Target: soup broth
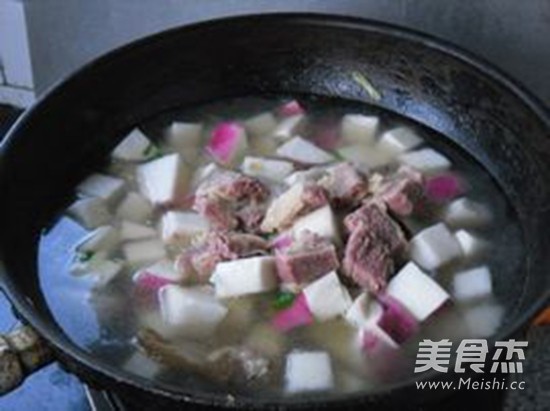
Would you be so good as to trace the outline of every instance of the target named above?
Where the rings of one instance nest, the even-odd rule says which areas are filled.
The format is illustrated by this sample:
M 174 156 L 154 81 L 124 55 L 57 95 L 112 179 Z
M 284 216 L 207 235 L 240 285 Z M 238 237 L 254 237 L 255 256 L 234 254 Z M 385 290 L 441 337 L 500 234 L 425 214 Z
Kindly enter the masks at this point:
M 113 152 L 108 166 L 82 183 L 66 213 L 41 239 L 39 265 L 41 285 L 53 315 L 69 337 L 101 360 L 176 389 L 268 397 L 311 395 L 312 391 L 326 396 L 377 390 L 412 377 L 418 342 L 424 339 L 438 340 L 486 337 L 495 333 L 520 294 L 498 282 L 500 277 L 519 269 L 523 260 L 521 232 L 511 207 L 491 176 L 465 152 L 440 135 L 395 114 L 364 105 L 309 98 L 297 100 L 246 97 L 163 114 L 137 125 Z

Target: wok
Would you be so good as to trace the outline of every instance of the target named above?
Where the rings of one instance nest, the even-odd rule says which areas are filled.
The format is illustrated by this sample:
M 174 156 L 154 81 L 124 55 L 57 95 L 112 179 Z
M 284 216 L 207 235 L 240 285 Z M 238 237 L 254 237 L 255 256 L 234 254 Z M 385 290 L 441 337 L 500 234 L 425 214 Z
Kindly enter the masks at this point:
M 201 393 L 185 387 L 176 390 L 133 375 L 98 360 L 74 343 L 55 322 L 40 289 L 37 273 L 37 243 L 42 229 L 51 224 L 70 200 L 77 183 L 104 161 L 108 153 L 131 127 L 166 110 L 237 96 L 299 95 L 333 97 L 361 104 L 366 102 L 409 118 L 444 135 L 476 158 L 499 184 L 515 210 L 523 233 L 526 253 L 519 270 L 512 275 L 495 279 L 515 297 L 507 319 L 494 339 L 507 339 L 521 331 L 533 315 L 548 301 L 550 256 L 550 117 L 544 107 L 520 85 L 490 65 L 449 44 L 426 35 L 385 24 L 351 18 L 303 14 L 277 14 L 225 19 L 178 28 L 132 43 L 95 60 L 48 91 L 17 121 L 0 150 L 0 278 L 2 286 L 21 318 L 49 342 L 60 364 L 92 385 L 108 389 L 133 403 L 152 409 L 181 405 L 266 408 L 286 407 L 348 408 L 422 402 L 434 394 L 416 390 L 411 380 L 369 395 L 353 394 L 321 402 L 315 398 L 275 401 Z M 352 72 L 361 73 L 372 83 L 379 95 L 353 79 Z M 424 375 L 424 378 L 457 378 L 453 375 Z

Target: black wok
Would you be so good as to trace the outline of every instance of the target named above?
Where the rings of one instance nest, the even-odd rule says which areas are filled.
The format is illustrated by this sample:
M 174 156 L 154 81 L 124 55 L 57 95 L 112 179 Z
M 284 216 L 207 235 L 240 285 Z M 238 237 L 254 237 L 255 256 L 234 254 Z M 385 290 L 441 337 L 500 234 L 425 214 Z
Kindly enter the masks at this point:
M 313 15 L 285 15 L 280 14 L 227 19 L 179 28 L 131 44 L 92 62 L 53 88 L 22 116 L 10 132 L 0 154 L 0 234 L 1 284 L 20 316 L 50 342 L 61 364 L 91 384 L 108 389 L 149 409 L 192 403 L 204 405 L 270 407 L 286 404 L 296 407 L 317 406 L 339 408 L 422 401 L 432 394 L 417 391 L 411 382 L 371 395 L 354 395 L 317 404 L 315 400 L 278 403 L 197 393 L 183 387 L 178 391 L 166 388 L 162 384 L 133 376 L 98 360 L 71 342 L 55 323 L 40 290 L 37 273 L 37 241 L 43 227 L 51 223 L 68 202 L 78 181 L 97 167 L 128 129 L 162 111 L 230 97 L 250 95 L 319 95 L 373 104 L 410 118 L 446 136 L 473 155 L 493 175 L 515 210 L 523 231 L 526 253 L 521 270 L 508 277 L 497 278 L 518 297 L 496 339 L 505 339 L 518 333 L 547 301 L 550 288 L 550 138 L 550 117 L 541 104 L 519 85 L 494 68 L 455 47 L 428 36 L 384 24 L 348 18 Z M 352 78 L 351 72 L 364 73 L 382 96 L 379 100 Z M 455 378 L 444 374 L 429 378 Z

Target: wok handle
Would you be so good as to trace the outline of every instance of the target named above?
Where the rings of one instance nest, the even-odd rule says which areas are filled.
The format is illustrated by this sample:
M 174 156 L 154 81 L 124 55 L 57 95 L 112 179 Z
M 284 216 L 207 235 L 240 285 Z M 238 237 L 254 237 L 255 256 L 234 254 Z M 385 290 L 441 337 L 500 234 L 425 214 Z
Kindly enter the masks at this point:
M 51 349 L 43 339 L 29 326 L 22 325 L 7 334 L 0 335 L 0 396 L 10 392 L 19 386 L 25 379 L 28 376 L 37 370 L 53 361 L 53 353 Z

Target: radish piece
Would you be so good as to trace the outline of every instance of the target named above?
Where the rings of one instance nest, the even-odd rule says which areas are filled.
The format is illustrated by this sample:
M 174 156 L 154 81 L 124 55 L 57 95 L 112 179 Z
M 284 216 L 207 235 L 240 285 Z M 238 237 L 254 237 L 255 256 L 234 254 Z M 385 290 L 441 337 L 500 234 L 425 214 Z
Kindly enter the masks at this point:
M 228 311 L 226 307 L 219 302 L 216 298 L 196 288 L 184 288 L 177 285 L 166 285 L 159 290 L 159 298 L 161 315 L 166 325 L 174 327 L 181 336 L 192 339 L 201 339 L 209 337 L 213 334 L 220 323 L 226 316 Z
M 292 244 L 294 240 L 292 234 L 287 232 L 283 232 L 275 237 L 270 243 L 270 247 L 276 250 L 282 251 L 290 247 Z
M 501 324 L 504 311 L 503 307 L 491 302 L 475 305 L 465 310 L 463 318 L 468 328 L 470 333 L 469 335 L 473 337 L 484 338 L 493 335 Z
M 122 366 L 122 368 L 133 373 L 148 379 L 153 379 L 161 372 L 162 368 L 161 364 L 141 352 L 136 350 L 125 362 Z
M 361 349 L 370 357 L 381 359 L 381 360 L 393 355 L 393 353 L 399 349 L 399 345 L 383 330 L 377 325 L 373 323 L 370 323 L 361 329 L 359 336 Z
M 87 229 L 93 229 L 108 223 L 111 217 L 106 205 L 105 201 L 99 198 L 84 198 L 77 201 L 71 205 L 67 211 L 67 214 Z
M 382 134 L 377 146 L 381 150 L 394 155 L 398 155 L 410 150 L 422 144 L 423 140 L 412 130 L 406 127 L 399 127 L 387 131 Z
M 322 237 L 330 240 L 335 244 L 340 244 L 341 242 L 337 221 L 331 207 L 327 205 L 312 212 L 298 219 L 294 224 L 292 228 L 292 232 L 295 237 L 298 237 L 303 231 L 308 230 Z
M 341 125 L 341 131 L 342 137 L 345 142 L 366 145 L 364 144 L 370 145 L 374 143 L 379 121 L 378 117 L 359 114 L 348 114 L 343 117 Z
M 476 202 L 464 197 L 456 200 L 449 204 L 444 212 L 444 221 L 452 227 L 478 227 L 490 223 L 492 216 L 490 210 L 483 204 Z
M 328 353 L 321 351 L 311 351 L 307 352 L 301 351 L 292 351 L 287 355 L 285 370 L 285 392 L 290 393 L 321 391 L 328 390 L 334 387 L 334 380 L 330 357 Z
M 239 162 L 248 146 L 246 132 L 242 126 L 235 122 L 222 122 L 216 126 L 212 132 L 211 137 L 206 147 L 206 151 L 218 162 L 225 165 L 231 165 Z
M 345 318 L 348 323 L 357 328 L 362 328 L 369 324 L 377 323 L 382 315 L 382 306 L 373 298 L 367 292 L 363 292 L 358 296 L 345 314 Z
M 453 297 L 458 301 L 468 301 L 485 298 L 492 295 L 492 288 L 491 273 L 488 267 L 484 266 L 480 266 L 475 268 L 463 271 L 455 274 L 452 284 L 453 290 Z
M 199 123 L 179 122 L 175 121 L 169 126 L 165 133 L 165 137 L 168 145 L 181 154 L 184 154 L 190 150 L 196 154 L 201 144 L 201 140 L 203 129 L 203 125 Z
M 143 161 L 148 158 L 151 145 L 151 142 L 137 127 L 129 133 L 113 151 L 112 156 L 114 159 L 132 162 Z
M 111 204 L 115 203 L 121 196 L 125 186 L 124 180 L 107 175 L 97 174 L 93 174 L 78 185 L 77 190 L 86 196 L 94 197 L 98 197 L 104 200 L 106 203 Z
M 153 204 L 162 207 L 171 206 L 175 206 L 184 201 L 191 178 L 191 172 L 182 162 L 179 154 L 171 154 L 152 161 L 140 166 L 137 171 L 137 176 L 141 191 Z
M 280 116 L 286 117 L 293 116 L 306 113 L 305 112 L 305 110 L 300 104 L 297 100 L 292 100 L 283 104 L 279 107 L 277 111 Z
M 463 253 L 466 257 L 471 258 L 475 257 L 484 252 L 488 247 L 488 243 L 482 239 L 479 238 L 468 231 L 464 230 L 458 230 L 455 235 L 462 249 Z
M 186 279 L 184 274 L 176 270 L 173 263 L 168 260 L 162 260 L 150 266 L 136 272 L 133 276 L 133 280 L 137 287 L 145 290 L 156 291 L 165 285 L 180 283 Z
M 282 145 L 276 150 L 276 154 L 279 156 L 291 159 L 291 160 L 307 164 L 321 164 L 334 161 L 334 157 L 332 155 L 316 146 L 312 143 L 298 136 L 296 136 Z
M 311 182 L 315 182 L 322 178 L 326 173 L 326 167 L 312 167 L 305 170 L 296 171 L 285 178 L 285 182 L 288 186 L 292 186 L 296 184 L 301 184 Z
M 277 122 L 275 118 L 272 113 L 266 112 L 267 113 L 262 113 L 250 118 L 244 122 L 244 126 L 247 132 L 252 136 L 257 137 L 261 137 L 268 136 L 277 126 Z
M 219 298 L 224 298 L 270 291 L 277 288 L 278 280 L 275 263 L 275 258 L 271 256 L 266 257 L 263 256 L 259 257 L 254 257 L 218 263 L 212 275 L 211 280 L 215 287 L 216 296 Z
M 272 324 L 274 328 L 281 332 L 287 332 L 295 328 L 306 325 L 312 324 L 314 320 L 313 314 L 311 312 L 304 294 L 300 293 L 296 298 L 291 306 L 288 308 L 278 312 L 272 320 Z
M 283 182 L 285 178 L 293 172 L 294 168 L 292 163 L 287 161 L 268 159 L 265 158 L 246 156 L 240 169 L 246 174 L 253 177 L 262 178 L 277 182 Z
M 295 135 L 304 121 L 305 116 L 300 114 L 299 115 L 295 115 L 285 118 L 280 122 L 272 133 L 272 135 L 275 140 L 284 141 L 289 139 Z
M 162 216 L 162 238 L 165 243 L 172 244 L 187 245 L 195 238 L 206 233 L 209 229 L 209 221 L 197 213 L 193 212 L 169 211 Z
M 419 328 L 418 322 L 414 316 L 396 299 L 388 295 L 382 295 L 378 298 L 383 307 L 382 314 L 376 324 L 383 330 L 398 344 L 402 344 L 418 332 Z
M 309 309 L 316 320 L 325 321 L 344 314 L 348 310 L 352 303 L 350 296 L 346 288 L 341 284 L 335 271 L 332 271 L 313 282 L 303 289 L 303 293 Z
M 408 262 L 391 280 L 388 284 L 386 291 L 387 295 L 396 299 L 419 321 L 423 321 L 442 306 L 449 298 L 449 294 L 436 282 L 430 277 L 419 269 L 414 263 Z
M 220 166 L 213 162 L 199 168 L 194 174 L 192 180 L 192 186 L 196 188 L 199 184 L 213 176 L 224 171 Z
M 389 153 L 382 150 L 375 146 L 367 146 L 359 144 L 342 147 L 336 151 L 337 153 L 346 160 L 350 162 L 361 171 L 368 172 L 369 170 L 378 168 L 386 165 L 393 161 L 393 157 Z
M 443 223 L 438 223 L 423 230 L 414 236 L 410 243 L 410 254 L 412 259 L 423 268 L 427 270 L 432 270 L 437 269 L 463 255 L 462 250 L 456 238 Z
M 424 174 L 436 174 L 445 171 L 451 167 L 451 163 L 445 156 L 430 148 L 426 148 L 419 150 L 405 153 L 398 157 L 399 161 L 403 164 L 414 168 Z
M 116 214 L 119 218 L 137 223 L 144 223 L 153 215 L 153 208 L 150 202 L 140 194 L 135 192 L 129 192 L 122 201 L 117 209 Z
M 110 253 L 118 246 L 120 238 L 118 231 L 112 227 L 108 226 L 101 226 L 96 229 L 85 237 L 76 247 L 76 253 L 91 253 L 93 254 L 99 251 L 103 251 L 108 254 Z
M 465 191 L 465 183 L 458 175 L 448 173 L 436 176 L 427 179 L 424 184 L 424 190 L 427 197 L 431 200 L 438 202 L 448 201 L 464 193 Z
M 143 225 L 128 221 L 122 221 L 120 228 L 120 236 L 121 240 L 126 241 L 137 240 L 149 238 L 157 236 L 157 231 L 153 228 Z
M 133 267 L 150 263 L 154 261 L 164 259 L 166 256 L 166 251 L 161 241 L 156 239 L 150 239 L 146 240 L 143 240 L 127 243 L 122 247 L 123 254 L 128 264 Z

